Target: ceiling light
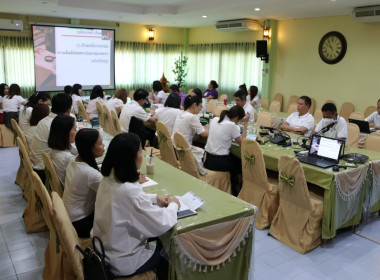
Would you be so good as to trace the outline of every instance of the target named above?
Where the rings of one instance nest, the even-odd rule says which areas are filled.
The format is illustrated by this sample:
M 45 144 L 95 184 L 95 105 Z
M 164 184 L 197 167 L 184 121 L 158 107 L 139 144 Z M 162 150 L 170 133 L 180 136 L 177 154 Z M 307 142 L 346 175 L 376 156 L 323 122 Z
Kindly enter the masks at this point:
M 262 9 L 258 8 L 253 9 L 256 11 L 260 11 Z
M 202 18 L 207 18 L 207 15 L 202 15 Z

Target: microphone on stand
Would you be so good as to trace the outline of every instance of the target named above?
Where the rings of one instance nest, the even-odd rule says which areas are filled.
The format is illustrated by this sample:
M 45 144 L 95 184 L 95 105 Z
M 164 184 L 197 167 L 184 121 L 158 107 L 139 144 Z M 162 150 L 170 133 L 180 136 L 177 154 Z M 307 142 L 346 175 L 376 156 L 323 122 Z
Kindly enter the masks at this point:
M 318 132 L 315 134 L 318 135 L 321 133 L 324 133 L 331 129 L 333 126 L 337 124 L 337 121 L 335 121 L 329 124 L 323 128 Z

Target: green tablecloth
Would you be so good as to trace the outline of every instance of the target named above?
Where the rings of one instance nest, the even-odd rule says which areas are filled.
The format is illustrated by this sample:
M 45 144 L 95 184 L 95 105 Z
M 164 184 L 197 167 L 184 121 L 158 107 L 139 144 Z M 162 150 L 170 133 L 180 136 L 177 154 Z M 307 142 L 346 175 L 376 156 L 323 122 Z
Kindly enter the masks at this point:
M 248 279 L 254 230 L 251 233 L 246 243 L 237 254 L 238 255 L 218 270 L 205 272 L 193 271 L 192 268 L 186 269 L 181 268 L 181 260 L 176 253 L 177 249 L 173 239 L 174 236 L 211 225 L 255 215 L 255 207 L 252 205 L 219 190 L 183 172 L 160 160 L 156 159 L 155 164 L 155 173 L 147 176 L 160 184 L 144 188 L 144 191 L 148 193 L 155 193 L 163 195 L 182 195 L 191 190 L 205 201 L 205 204 L 197 210 L 198 215 L 180 219 L 175 227 L 161 238 L 170 257 L 170 279 Z M 145 163 L 142 164 L 141 172 L 145 174 Z
M 341 201 L 337 197 L 337 189 L 335 179 L 336 172 L 333 172 L 331 167 L 325 169 L 306 164 L 302 164 L 307 182 L 317 185 L 324 189 L 324 205 L 322 225 L 322 239 L 329 239 L 335 237 L 337 229 L 353 225 L 359 224 L 363 207 L 357 207 L 359 208 L 357 213 L 351 213 L 351 209 L 348 209 L 349 205 Z M 280 156 L 284 154 L 294 156 L 294 149 L 291 147 L 281 147 L 274 144 L 267 143 L 267 144 L 260 146 L 263 152 L 266 168 L 271 170 L 278 171 L 278 161 Z M 349 147 L 349 153 L 359 153 L 367 155 L 373 161 L 380 160 L 380 153 L 357 148 Z M 346 211 L 350 216 L 344 224 L 336 224 L 337 216 L 339 215 L 338 211 Z M 231 153 L 240 158 L 240 146 L 233 144 L 231 147 Z M 363 204 L 366 187 L 364 186 L 359 194 L 360 198 L 358 203 Z M 368 185 L 368 180 L 372 180 L 369 175 L 367 179 L 363 184 Z

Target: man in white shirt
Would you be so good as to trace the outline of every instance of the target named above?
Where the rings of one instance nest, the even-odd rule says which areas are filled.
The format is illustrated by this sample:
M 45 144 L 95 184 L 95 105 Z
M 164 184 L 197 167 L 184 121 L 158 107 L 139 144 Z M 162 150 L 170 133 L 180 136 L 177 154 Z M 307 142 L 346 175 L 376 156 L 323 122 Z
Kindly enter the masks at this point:
M 281 126 L 281 129 L 285 131 L 292 132 L 298 134 L 305 135 L 306 137 L 310 136 L 310 135 L 313 130 L 315 123 L 314 118 L 308 111 L 311 105 L 311 99 L 307 96 L 301 96 L 298 100 L 297 111 L 299 112 L 295 112 L 290 115 Z
M 380 98 L 377 103 L 377 111 L 373 112 L 371 115 L 366 118 L 365 117 L 365 121 L 369 122 L 374 124 L 376 130 L 380 130 Z
M 155 112 L 153 111 L 151 117 L 142 107 L 148 95 L 147 91 L 143 89 L 139 89 L 135 91 L 133 96 L 133 100 L 125 105 L 122 110 L 119 119 L 121 128 L 123 132 L 129 132 L 130 128 L 131 119 L 133 117 L 144 122 L 148 121 L 154 123 L 156 118 L 154 118 Z M 145 139 L 149 140 L 152 146 L 152 141 L 155 136 L 155 132 L 145 127 Z M 143 147 L 144 147 L 144 139 L 141 139 Z M 138 135 L 142 138 L 143 135 Z
M 51 102 L 52 106 L 50 114 L 39 122 L 32 137 L 32 144 L 30 148 L 30 158 L 32 162 L 33 168 L 40 177 L 43 182 L 45 182 L 45 177 L 44 164 L 42 156 L 42 152 L 49 153 L 51 149 L 49 148 L 47 143 L 49 136 L 51 124 L 53 120 L 56 116 L 60 114 L 65 115 L 70 115 L 72 103 L 72 99 L 68 94 L 61 93 L 54 96 Z
M 323 119 L 319 122 L 314 131 L 313 134 L 319 134 L 323 135 L 327 137 L 339 139 L 346 141 L 348 133 L 347 130 L 347 123 L 344 118 L 338 115 L 336 107 L 333 103 L 327 103 L 323 105 L 322 110 Z
M 239 90 L 234 94 L 234 99 L 236 103 L 236 105 L 243 108 L 246 114 L 249 113 L 250 118 L 248 122 L 248 125 L 253 124 L 254 122 L 255 109 L 253 107 L 246 99 L 247 96 L 245 91 Z

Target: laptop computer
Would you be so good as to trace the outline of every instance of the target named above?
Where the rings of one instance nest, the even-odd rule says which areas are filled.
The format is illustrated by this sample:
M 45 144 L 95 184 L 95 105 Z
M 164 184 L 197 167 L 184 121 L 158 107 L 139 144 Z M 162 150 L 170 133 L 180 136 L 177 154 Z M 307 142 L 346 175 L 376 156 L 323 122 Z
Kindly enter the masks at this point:
M 360 132 L 365 133 L 370 133 L 370 131 L 369 122 L 360 120 L 353 119 L 349 119 L 349 122 L 352 123 L 357 124 L 359 126 Z
M 344 140 L 330 138 L 318 135 L 313 135 L 310 147 L 307 156 L 297 157 L 300 162 L 316 166 L 323 168 L 327 168 L 335 165 L 339 163 L 339 159 L 344 145 Z

